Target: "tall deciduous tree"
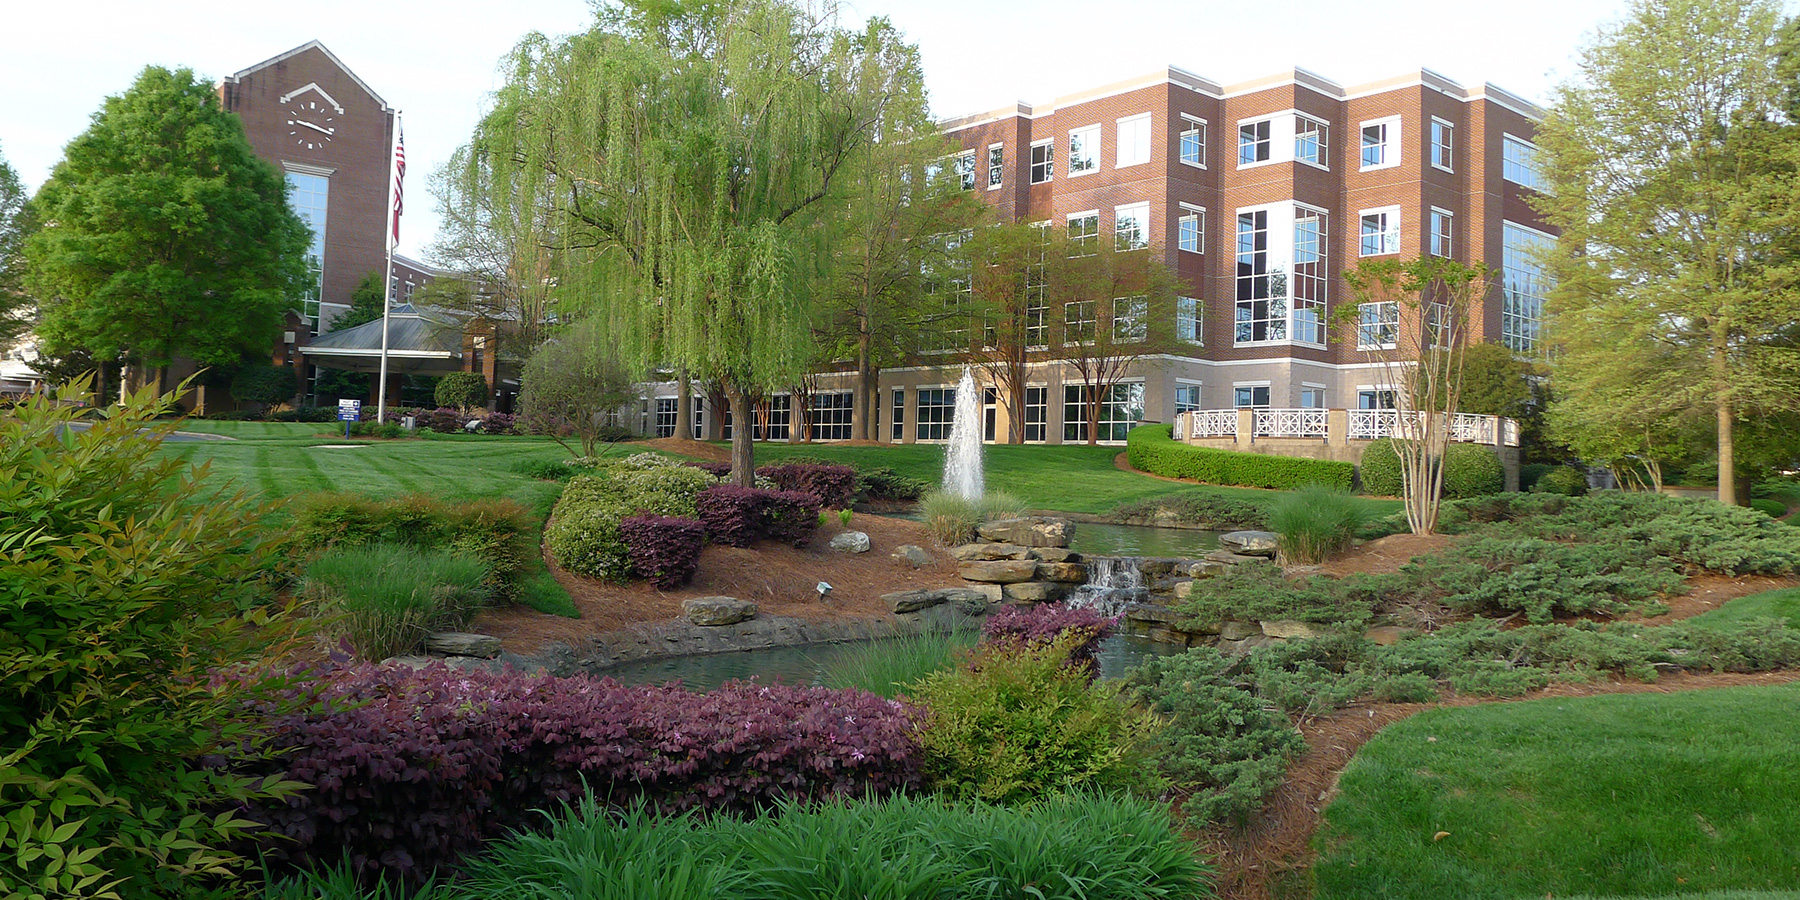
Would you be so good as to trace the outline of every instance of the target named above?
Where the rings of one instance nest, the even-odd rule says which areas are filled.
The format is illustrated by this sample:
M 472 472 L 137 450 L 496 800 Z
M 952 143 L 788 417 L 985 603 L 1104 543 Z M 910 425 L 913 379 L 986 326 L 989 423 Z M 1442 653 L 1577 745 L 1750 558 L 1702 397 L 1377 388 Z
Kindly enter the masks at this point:
M 5 348 L 29 327 L 28 317 L 31 305 L 24 289 L 24 242 L 31 229 L 31 219 L 28 214 L 26 193 L 14 169 L 0 155 L 0 349 Z
M 462 147 L 430 179 L 430 190 L 437 202 L 439 230 L 430 252 L 433 261 L 462 277 L 433 280 L 425 300 L 505 323 L 501 338 L 501 352 L 520 359 L 543 341 L 552 320 L 551 307 L 557 274 L 552 260 L 556 242 L 545 218 L 551 207 L 520 195 L 519 171 L 508 166 L 495 166 L 491 157 L 475 158 L 470 147 Z
M 1538 132 L 1550 188 L 1538 206 L 1563 233 L 1548 262 L 1558 281 L 1549 300 L 1560 429 L 1572 445 L 1642 457 L 1657 444 L 1654 434 L 1637 441 L 1609 415 L 1591 419 L 1596 435 L 1583 435 L 1590 419 L 1579 411 L 1640 409 L 1639 422 L 1704 410 L 1715 424 L 1721 501 L 1736 503 L 1734 432 L 1741 419 L 1800 406 L 1800 353 L 1779 337 L 1800 315 L 1795 286 L 1795 230 L 1800 223 L 1800 133 L 1779 119 L 1785 97 L 1778 71 L 1780 4 L 1767 0 L 1638 0 L 1619 25 L 1603 30 L 1582 55 L 1580 79 L 1558 89 L 1552 111 Z
M 42 227 L 27 240 L 27 285 L 41 306 L 40 337 L 52 355 L 78 347 L 103 360 L 122 356 L 147 367 L 163 367 L 180 354 L 206 364 L 232 364 L 248 352 L 265 351 L 281 327 L 283 311 L 298 303 L 308 277 L 304 257 L 310 232 L 287 204 L 285 180 L 273 167 L 253 154 L 238 117 L 223 110 L 215 89 L 189 71 L 148 67 L 127 92 L 107 99 L 88 130 L 76 138 L 33 202 Z
M 509 56 L 510 77 L 474 138 L 468 164 L 505 170 L 506 192 L 491 201 L 513 221 L 540 210 L 554 244 L 559 292 L 606 320 L 621 348 L 638 363 L 663 365 L 725 386 L 733 417 L 732 473 L 743 484 L 753 476 L 749 399 L 759 391 L 793 385 L 812 356 L 812 306 L 828 273 L 847 181 L 885 134 L 919 134 L 924 125 L 903 120 L 917 114 L 920 72 L 916 51 L 884 20 L 871 20 L 860 32 L 839 28 L 832 12 L 774 0 L 642 2 L 602 7 L 596 28 L 569 39 L 530 36 Z
M 1093 445 L 1101 438 L 1100 423 L 1105 406 L 1117 404 L 1116 391 L 1143 362 L 1175 346 L 1175 303 L 1180 284 L 1175 274 L 1143 240 L 1103 239 L 1095 251 L 1084 255 L 1052 254 L 1049 283 L 1052 300 L 1061 312 L 1062 357 L 1080 378 L 1086 442 Z M 1105 436 L 1112 440 L 1123 440 L 1122 432 Z

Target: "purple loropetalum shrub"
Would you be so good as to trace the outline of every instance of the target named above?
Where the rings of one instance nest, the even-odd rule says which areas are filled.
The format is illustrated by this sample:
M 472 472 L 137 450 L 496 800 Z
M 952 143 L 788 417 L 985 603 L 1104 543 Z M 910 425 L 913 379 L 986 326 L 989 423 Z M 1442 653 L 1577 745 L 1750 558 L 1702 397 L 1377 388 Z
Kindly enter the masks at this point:
M 387 872 L 417 879 L 451 868 L 486 842 L 541 821 L 541 815 L 587 792 L 614 806 L 643 801 L 658 811 L 756 812 L 781 801 L 888 795 L 920 787 L 914 707 L 863 691 L 733 682 L 701 695 L 676 687 L 625 686 L 611 680 L 455 670 L 439 664 L 422 668 L 364 665 L 319 671 L 285 695 L 257 709 L 275 752 L 221 763 L 247 775 L 279 774 L 314 787 L 291 799 L 251 810 L 266 825 L 265 858 L 286 865 L 334 864 L 344 858 L 365 879 Z
M 719 484 L 710 486 L 701 491 L 696 499 L 697 514 L 712 542 L 736 547 L 747 547 L 763 536 L 762 509 L 770 492 L 734 484 Z
M 516 417 L 511 414 L 500 412 L 491 412 L 482 417 L 481 421 L 480 430 L 483 434 L 498 435 L 504 435 L 513 433 L 516 425 Z
M 1003 649 L 1040 648 L 1054 643 L 1067 632 L 1079 632 L 1083 637 L 1073 645 L 1070 655 L 1070 664 L 1093 667 L 1101 640 L 1109 633 L 1114 624 L 1113 620 L 1085 607 L 1069 607 L 1054 603 L 1042 603 L 1024 607 L 1005 605 L 988 618 L 983 630 L 983 644 Z
M 731 464 L 726 462 L 687 462 L 686 465 L 703 470 L 718 478 L 725 478 L 730 474 Z
M 768 492 L 762 508 L 763 533 L 769 538 L 790 544 L 795 547 L 803 547 L 808 544 L 817 528 L 821 503 L 816 495 L 801 491 Z
M 839 509 L 848 508 L 857 490 L 857 474 L 851 466 L 819 463 L 784 463 L 757 468 L 757 474 L 773 481 L 780 490 L 810 493 L 817 497 L 823 508 Z
M 628 550 L 633 570 L 652 581 L 659 589 L 673 590 L 689 582 L 697 568 L 705 540 L 706 528 L 700 520 L 688 518 L 643 515 L 624 518 L 620 524 L 621 536 Z

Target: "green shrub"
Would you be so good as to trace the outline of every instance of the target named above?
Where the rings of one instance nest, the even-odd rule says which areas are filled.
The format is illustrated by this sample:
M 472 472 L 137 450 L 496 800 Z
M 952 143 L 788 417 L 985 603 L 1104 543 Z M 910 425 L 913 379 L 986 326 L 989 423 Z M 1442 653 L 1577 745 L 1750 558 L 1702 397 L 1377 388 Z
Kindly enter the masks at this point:
M 1530 622 L 1541 623 L 1556 617 L 1594 613 L 1617 615 L 1642 608 L 1661 593 L 1680 591 L 1682 581 L 1670 560 L 1656 555 L 1639 543 L 1567 544 L 1538 538 L 1494 534 L 1463 541 L 1441 554 L 1417 558 L 1401 568 L 1403 577 L 1411 582 L 1409 594 L 1431 597 L 1453 609 L 1468 613 L 1504 615 L 1522 611 Z
M 1354 482 L 1355 466 L 1349 463 L 1233 451 L 1187 445 L 1173 439 L 1171 425 L 1146 425 L 1132 428 L 1127 435 L 1127 454 L 1131 465 L 1139 470 L 1167 477 L 1189 478 L 1203 483 L 1281 489 L 1292 489 L 1308 484 L 1320 484 L 1349 489 Z
M 453 892 L 451 888 L 432 879 L 416 886 L 400 878 L 379 877 L 372 886 L 363 884 L 347 862 L 317 871 L 304 871 L 279 880 L 269 879 L 260 900 L 453 900 L 462 896 Z
M 517 598 L 520 583 L 538 564 L 535 522 L 525 506 L 504 497 L 449 502 L 418 494 L 389 499 L 374 499 L 346 493 L 309 494 L 294 501 L 292 535 L 297 547 L 314 550 L 350 547 L 377 542 L 402 544 L 425 550 L 443 550 L 473 556 L 488 566 L 487 586 L 495 601 L 509 602 Z
M 231 384 L 231 395 L 239 401 L 274 406 L 291 402 L 300 391 L 294 368 L 290 366 L 277 366 L 262 362 L 248 363 L 238 371 Z
M 1787 514 L 1787 505 L 1779 500 L 1758 498 L 1750 500 L 1749 508 L 1760 511 L 1773 518 L 1779 518 Z
M 1540 493 L 1550 493 L 1573 497 L 1587 495 L 1589 487 L 1585 473 L 1574 466 L 1555 466 L 1546 471 L 1527 488 L 1521 478 L 1521 488 Z
M 1364 450 L 1358 471 L 1361 489 L 1364 493 L 1392 497 L 1403 496 L 1403 478 L 1401 460 L 1390 438 L 1382 438 L 1370 442 Z
M 220 493 L 205 482 L 205 472 L 157 449 L 176 421 L 155 421 L 177 398 L 143 389 L 91 419 L 86 431 L 70 427 L 85 411 L 66 401 L 91 399 L 82 378 L 54 398 L 28 397 L 0 417 L 0 698 L 0 896 L 186 898 L 201 878 L 228 894 L 246 863 L 231 847 L 251 825 L 236 812 L 246 800 L 285 797 L 297 785 L 245 778 L 207 768 L 201 758 L 222 745 L 255 748 L 263 737 L 231 712 L 258 684 L 255 679 L 217 683 L 208 677 L 214 668 L 253 664 L 261 651 L 281 652 L 283 625 L 265 611 L 276 590 L 266 566 L 281 555 L 274 535 L 261 527 L 265 512 L 242 494 Z
M 1007 492 L 990 491 L 978 500 L 976 505 L 980 518 L 983 522 L 1024 516 L 1028 511 L 1025 501 Z
M 1652 493 L 1606 491 L 1569 501 L 1562 512 L 1554 516 L 1523 517 L 1515 520 L 1515 527 L 1528 534 L 1546 539 L 1626 545 L 1639 541 L 1656 555 L 1665 556 L 1683 565 L 1733 575 L 1753 574 L 1786 575 L 1800 567 L 1800 531 L 1754 510 L 1723 505 L 1715 501 L 1681 498 Z
M 1260 806 L 1265 796 L 1283 781 L 1288 761 L 1305 751 L 1305 742 L 1285 715 L 1242 685 L 1236 662 L 1211 648 L 1197 648 L 1182 654 L 1149 659 L 1126 673 L 1123 696 L 1145 707 L 1166 723 L 1151 751 L 1165 777 L 1179 790 L 1191 791 L 1182 808 L 1191 826 L 1200 827 L 1223 820 L 1241 820 Z
M 1299 564 L 1318 564 L 1348 546 L 1364 518 L 1363 509 L 1346 489 L 1309 485 L 1278 497 L 1271 506 L 1269 513 L 1270 528 L 1279 535 L 1281 551 L 1286 558 Z
M 899 501 L 918 500 L 931 488 L 930 482 L 901 475 L 891 467 L 857 468 L 859 494 L 865 499 Z
M 1109 518 L 1124 521 L 1141 521 L 1148 525 L 1171 521 L 1184 525 L 1212 530 L 1264 529 L 1268 523 L 1268 512 L 1259 504 L 1189 489 L 1184 492 L 1120 504 L 1111 511 Z
M 1520 466 L 1519 491 L 1531 491 L 1534 485 L 1547 473 L 1561 467 L 1556 464 L 1548 463 L 1527 463 Z
M 549 481 L 566 481 L 579 471 L 567 462 L 540 459 L 521 462 L 514 467 L 514 471 L 531 478 Z M 592 467 L 581 467 L 585 470 Z
M 908 692 L 930 712 L 915 736 L 923 755 L 926 774 L 938 789 L 957 797 L 1009 804 L 1081 789 L 1147 790 L 1155 785 L 1154 769 L 1145 752 L 1158 724 L 1122 700 L 1103 682 L 1091 685 L 1087 668 L 1066 666 L 1072 637 L 1046 646 L 985 654 L 973 668 L 932 674 L 913 684 Z
M 439 379 L 434 392 L 434 401 L 439 408 L 450 407 L 462 410 L 486 406 L 488 401 L 488 384 L 482 375 L 472 372 L 453 372 Z
M 1445 448 L 1443 484 L 1443 500 L 1469 498 L 1500 492 L 1504 486 L 1504 469 L 1492 448 L 1474 444 L 1452 443 Z M 1388 496 L 1401 496 L 1403 491 L 1403 469 L 1401 460 L 1392 439 L 1384 438 L 1372 442 L 1365 448 L 1359 471 L 1362 489 L 1367 493 Z
M 566 569 L 579 574 L 623 582 L 630 574 L 630 555 L 620 531 L 620 522 L 633 514 L 696 518 L 696 498 L 703 489 L 718 482 L 713 476 L 697 468 L 675 464 L 638 468 L 627 461 L 628 465 L 604 467 L 570 479 L 545 531 L 545 542 L 555 559 Z M 638 455 L 662 460 L 653 454 Z
M 320 607 L 326 632 L 347 642 L 362 659 L 377 660 L 418 652 L 430 631 L 461 628 L 488 599 L 487 567 L 477 558 L 440 551 L 422 551 L 401 545 L 377 544 L 325 552 L 307 568 L 302 594 Z
M 919 505 L 919 511 L 927 528 L 937 542 L 946 547 L 964 544 L 973 539 L 976 526 L 984 520 L 977 502 L 946 491 L 934 491 L 924 496 Z
M 1221 574 L 1193 582 L 1189 598 L 1176 607 L 1190 619 L 1183 627 L 1215 628 L 1223 621 L 1297 620 L 1317 624 L 1341 624 L 1360 627 L 1371 618 L 1393 576 L 1354 575 L 1343 578 L 1316 576 L 1289 581 L 1275 566 L 1246 564 L 1226 568 Z

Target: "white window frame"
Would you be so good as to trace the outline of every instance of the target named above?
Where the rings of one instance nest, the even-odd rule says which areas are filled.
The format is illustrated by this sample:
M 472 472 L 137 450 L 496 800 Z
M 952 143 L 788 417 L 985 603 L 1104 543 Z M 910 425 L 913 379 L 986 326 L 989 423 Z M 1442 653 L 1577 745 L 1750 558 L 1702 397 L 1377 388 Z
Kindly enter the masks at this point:
M 1153 117 L 1151 113 L 1143 113 L 1116 119 L 1116 139 L 1115 169 L 1148 164 L 1152 159 Z M 1136 130 L 1141 126 L 1141 141 L 1136 134 Z M 1133 138 L 1128 143 L 1127 134 L 1134 134 Z M 1128 156 L 1128 149 L 1135 151 Z
M 1033 142 L 1029 145 L 1028 166 L 1028 178 L 1031 185 L 1054 182 L 1055 162 L 1054 158 L 1055 138 L 1047 138 Z M 1040 163 L 1036 159 L 1042 149 L 1045 159 Z M 1041 165 L 1045 176 L 1040 179 L 1036 176 Z
M 1273 399 L 1272 384 L 1269 380 L 1234 382 L 1233 387 L 1232 401 L 1234 409 L 1244 409 L 1271 408 Z M 1243 406 L 1237 404 L 1238 392 L 1242 390 L 1251 390 L 1251 404 Z M 1258 388 L 1264 389 L 1267 399 L 1262 406 L 1256 406 L 1254 392 Z
M 1114 252 L 1128 252 L 1147 248 L 1150 244 L 1150 205 L 1148 201 L 1139 202 L 1115 206 Z M 1129 220 L 1138 222 L 1141 232 L 1136 243 L 1127 242 L 1124 232 L 1123 223 Z
M 1185 252 L 1203 253 L 1206 237 L 1206 208 L 1178 201 L 1177 207 L 1178 211 L 1176 232 L 1178 250 Z M 1188 227 L 1189 223 L 1193 225 L 1191 242 L 1187 240 L 1190 234 Z
M 1455 229 L 1455 216 L 1452 211 L 1434 206 L 1429 208 L 1427 219 L 1428 224 L 1427 251 L 1431 255 L 1447 258 L 1453 257 Z M 1437 227 L 1441 220 L 1448 228 L 1441 229 Z
M 1198 297 L 1179 296 L 1176 300 L 1176 339 L 1180 342 L 1204 347 L 1204 305 Z
M 1402 120 L 1400 116 L 1391 116 L 1360 122 L 1358 129 L 1358 157 L 1361 171 L 1372 171 L 1396 167 L 1401 164 Z M 1375 164 L 1368 164 L 1363 156 L 1363 131 L 1373 127 L 1383 128 L 1382 161 Z
M 1175 382 L 1175 389 L 1171 408 L 1175 414 L 1203 409 L 1203 383 L 1195 380 L 1177 378 Z M 1181 400 L 1181 394 L 1184 389 L 1191 389 L 1193 393 L 1193 399 L 1190 406 Z
M 1401 252 L 1402 242 L 1401 206 L 1396 205 L 1384 207 L 1360 210 L 1358 216 L 1358 257 L 1393 255 Z M 1383 226 L 1378 233 L 1380 237 L 1375 249 L 1371 250 L 1368 241 L 1368 232 L 1364 229 L 1371 218 L 1378 218 Z
M 914 438 L 916 443 L 940 443 L 948 440 L 954 417 L 957 385 L 920 385 L 914 389 Z M 948 392 L 949 398 L 948 404 L 937 403 L 927 404 L 923 402 L 926 392 Z M 933 410 L 933 421 L 926 421 L 926 410 Z M 926 437 L 927 432 L 938 434 L 942 436 Z M 941 413 L 944 418 L 936 419 Z
M 1393 350 L 1397 345 L 1400 309 L 1397 301 L 1372 301 L 1358 305 L 1355 323 L 1357 347 L 1358 351 Z M 1379 311 L 1385 308 L 1392 314 L 1371 321 L 1363 313 L 1370 308 L 1375 308 Z M 1369 337 L 1380 337 L 1381 333 L 1372 329 L 1385 327 L 1389 330 L 1387 334 L 1391 339 L 1386 341 L 1370 340 Z
M 1503 131 L 1502 140 L 1502 170 L 1503 180 L 1540 193 L 1548 193 L 1539 162 L 1539 148 L 1533 141 Z M 1509 157 L 1508 150 L 1514 145 L 1521 147 L 1526 151 L 1523 158 L 1516 162 Z M 1512 174 L 1515 168 L 1524 170 L 1530 180 L 1521 180 Z
M 1296 112 L 1294 116 L 1294 135 L 1293 139 L 1294 161 L 1329 172 L 1330 137 L 1329 139 L 1330 125 L 1328 121 L 1312 115 Z M 1305 159 L 1300 153 L 1302 121 L 1316 126 L 1318 137 L 1318 160 Z
M 1399 405 L 1399 392 L 1393 384 L 1360 384 L 1356 386 L 1357 404 L 1356 409 L 1396 409 Z M 1363 407 L 1360 400 L 1364 394 L 1372 395 L 1375 405 L 1370 407 Z M 1381 397 L 1386 394 L 1389 405 L 1381 406 Z
M 973 190 L 977 182 L 976 172 L 977 158 L 975 150 L 971 149 L 952 154 L 950 168 L 959 180 L 958 189 L 968 191 Z
M 1048 435 L 1049 386 L 1045 384 L 1035 384 L 1027 383 L 1024 395 L 1024 409 L 1022 413 L 1022 421 L 1019 425 L 1023 443 L 1047 444 Z M 1033 403 L 1033 392 L 1037 391 L 1042 403 Z M 1034 427 L 1039 429 L 1037 437 L 1033 438 L 1030 431 Z M 1032 422 L 1034 410 L 1038 411 L 1038 421 Z
M 1207 169 L 1206 161 L 1208 138 L 1208 123 L 1206 119 L 1194 117 L 1186 114 L 1179 114 L 1184 127 L 1177 135 L 1177 158 L 1182 164 L 1201 169 Z M 1198 155 L 1196 162 L 1187 159 L 1184 150 L 1184 143 L 1187 135 L 1197 133 Z
M 1064 301 L 1062 318 L 1063 334 L 1063 346 L 1092 346 L 1098 327 L 1098 316 L 1097 301 L 1093 300 Z M 1074 336 L 1078 339 L 1071 340 L 1070 324 L 1077 324 L 1085 328 Z M 1071 319 L 1070 314 L 1072 310 L 1085 314 L 1083 318 Z M 1080 339 L 1085 335 L 1085 340 Z
M 1099 209 L 1092 209 L 1068 214 L 1065 219 L 1065 234 L 1068 238 L 1072 249 L 1088 251 L 1074 253 L 1072 258 L 1090 256 L 1098 254 L 1098 241 L 1100 232 L 1098 227 Z M 1093 233 L 1077 237 L 1071 233 L 1071 227 L 1075 220 L 1093 218 Z
M 1148 298 L 1145 294 L 1113 298 L 1111 319 L 1112 339 L 1115 344 L 1140 343 L 1148 339 Z
M 1236 156 L 1238 170 L 1275 164 L 1281 161 L 1275 152 L 1275 147 L 1278 142 L 1278 136 L 1274 126 L 1276 121 L 1282 117 L 1280 113 L 1243 119 L 1237 122 Z M 1268 125 L 1268 136 L 1255 142 L 1265 148 L 1265 154 L 1262 158 L 1246 161 L 1243 156 L 1244 140 L 1244 128 L 1257 125 Z
M 1324 384 L 1302 381 L 1301 386 L 1299 406 L 1304 409 L 1322 409 L 1327 408 L 1325 403 L 1328 387 Z M 1307 392 L 1316 392 L 1319 396 L 1319 402 L 1316 406 L 1306 404 L 1306 396 Z
M 1070 129 L 1068 135 L 1066 167 L 1071 178 L 1097 173 L 1100 169 L 1102 138 L 1102 129 L 1099 122 L 1088 125 Z M 1077 137 L 1092 134 L 1092 146 L 1082 143 L 1083 154 L 1077 155 Z M 1078 168 L 1078 163 L 1085 160 L 1087 164 Z
M 1453 173 L 1454 167 L 1455 123 L 1437 116 L 1432 116 L 1428 130 L 1428 155 L 1431 166 L 1440 170 Z M 1443 140 L 1439 142 L 1440 126 Z
M 1004 179 L 1004 143 L 995 143 L 988 145 L 987 149 L 988 157 L 988 190 L 996 190 L 1002 188 Z M 999 160 L 995 160 L 995 151 L 999 151 Z

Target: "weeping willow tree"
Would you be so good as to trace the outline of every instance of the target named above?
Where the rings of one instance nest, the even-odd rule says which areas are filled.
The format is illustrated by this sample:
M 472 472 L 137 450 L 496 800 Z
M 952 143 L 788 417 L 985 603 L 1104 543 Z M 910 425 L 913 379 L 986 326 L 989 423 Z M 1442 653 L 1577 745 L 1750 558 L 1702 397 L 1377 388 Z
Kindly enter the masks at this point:
M 749 422 L 752 397 L 797 382 L 809 358 L 814 297 L 823 292 L 846 204 L 845 189 L 884 133 L 918 134 L 924 112 L 917 54 L 885 20 L 871 19 L 859 32 L 838 27 L 835 7 L 810 7 L 772 0 L 633 0 L 601 7 L 595 28 L 566 40 L 530 35 L 507 58 L 508 80 L 473 138 L 467 164 L 505 173 L 506 195 L 489 198 L 496 209 L 524 202 L 534 209 L 505 213 L 520 222 L 539 214 L 555 253 L 558 300 L 607 322 L 621 351 L 641 368 L 666 367 L 720 384 L 728 398 L 733 421 L 732 474 L 747 485 L 753 469 Z

